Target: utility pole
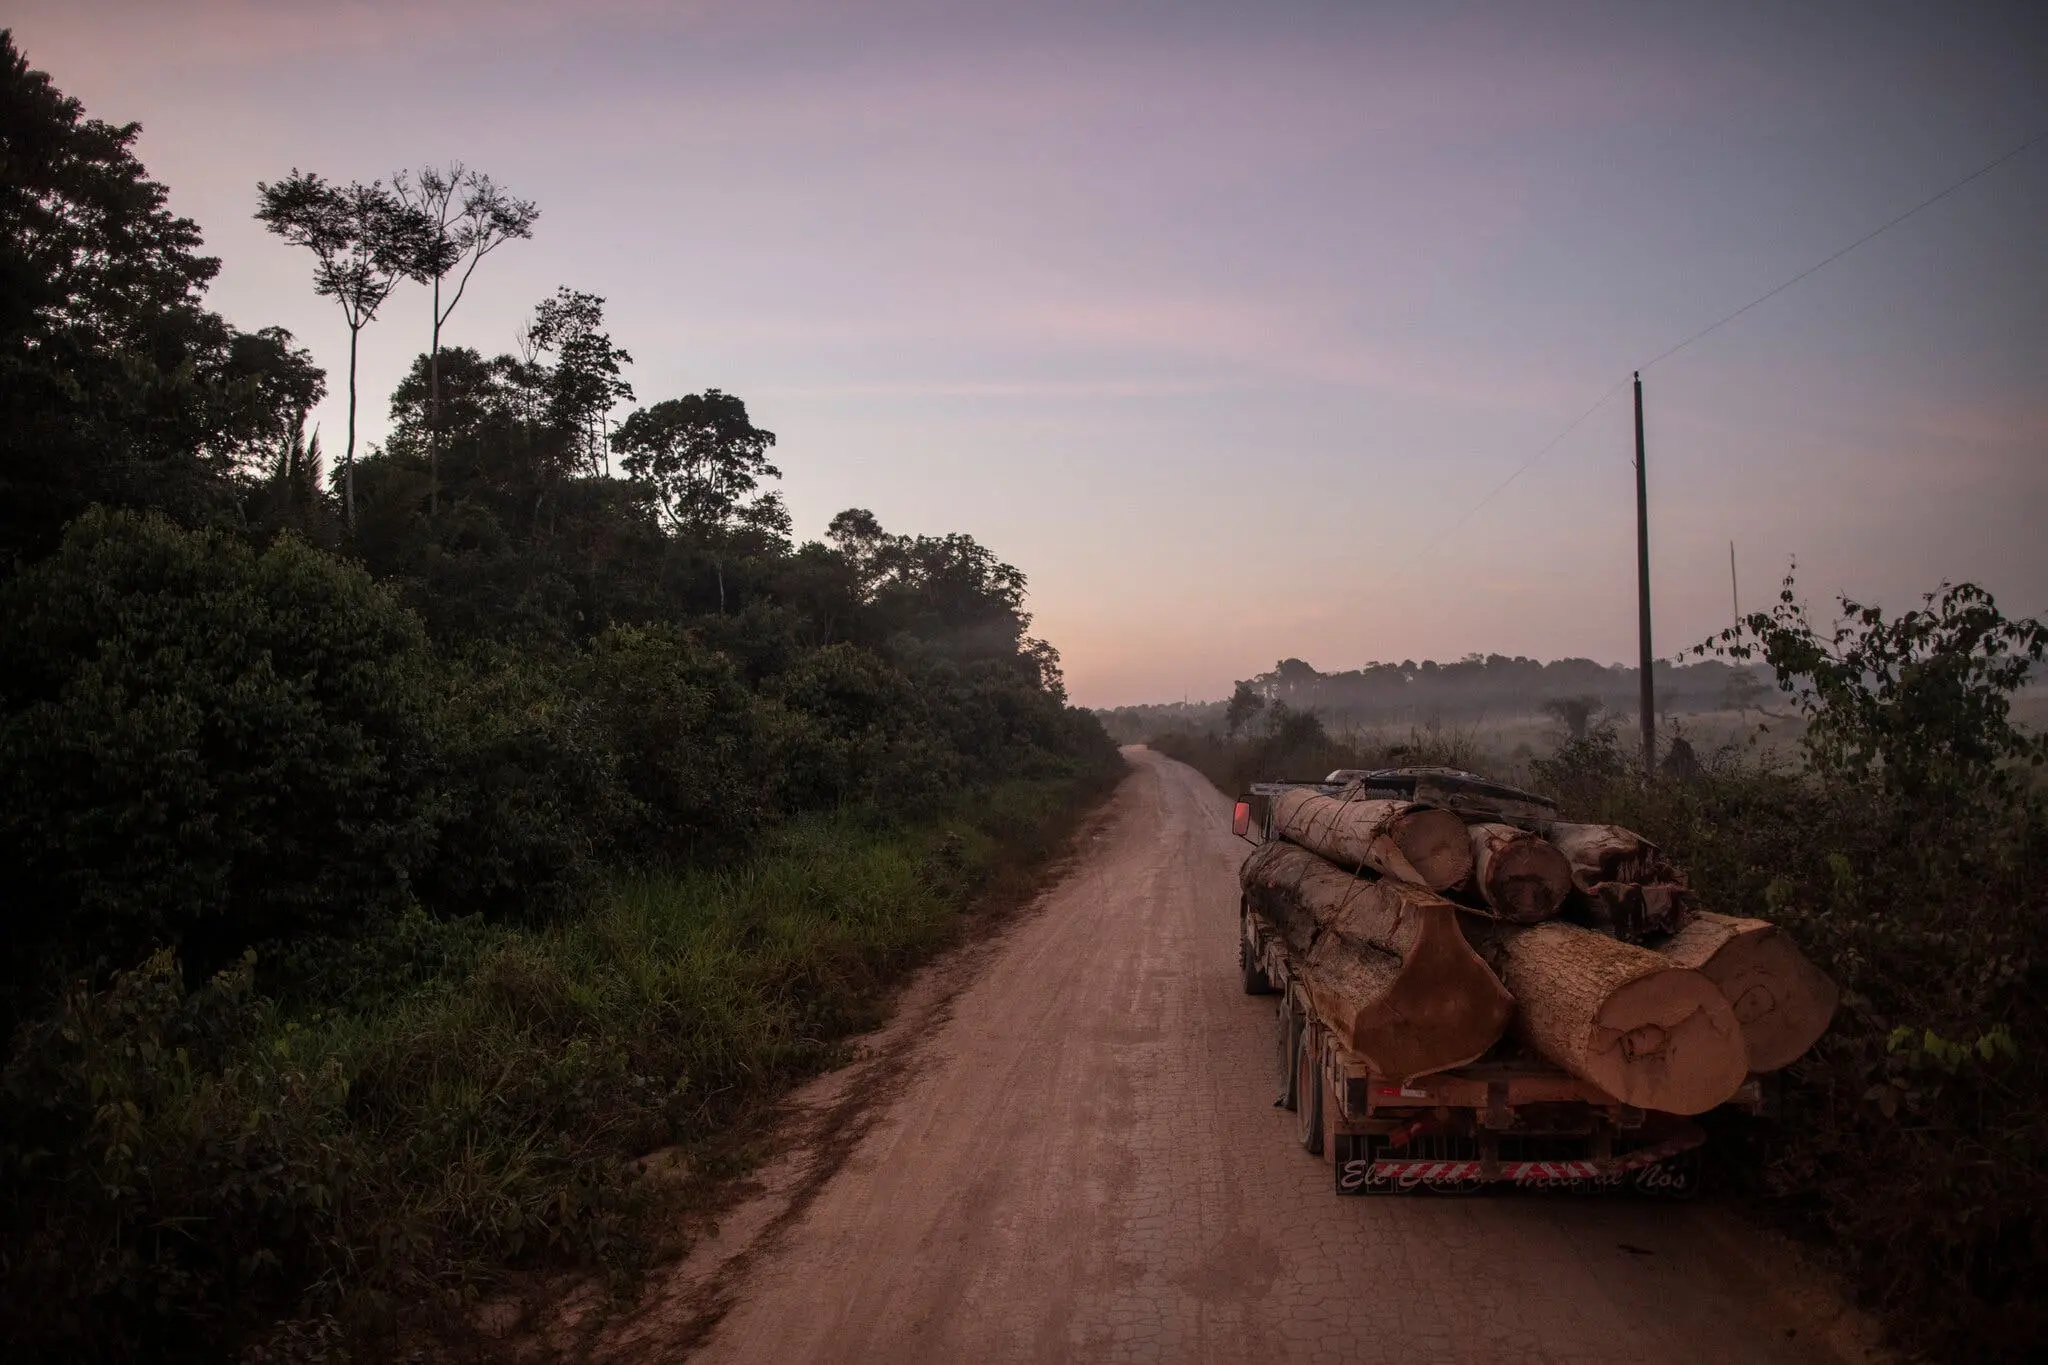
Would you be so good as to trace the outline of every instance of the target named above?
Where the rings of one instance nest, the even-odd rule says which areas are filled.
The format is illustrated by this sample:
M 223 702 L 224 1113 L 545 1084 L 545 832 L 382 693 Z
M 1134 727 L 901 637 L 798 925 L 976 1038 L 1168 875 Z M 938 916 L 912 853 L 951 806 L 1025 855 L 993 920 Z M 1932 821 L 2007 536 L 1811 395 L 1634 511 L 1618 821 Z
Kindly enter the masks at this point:
M 1739 631 L 1742 620 L 1739 603 L 1739 591 L 1736 573 L 1735 543 L 1731 539 L 1730 546 L 1731 600 L 1733 610 L 1734 627 Z
M 1640 674 L 1640 716 L 1645 779 L 1654 777 L 1655 723 L 1647 507 L 1642 379 L 1638 370 L 1634 375 L 1639 601 Z

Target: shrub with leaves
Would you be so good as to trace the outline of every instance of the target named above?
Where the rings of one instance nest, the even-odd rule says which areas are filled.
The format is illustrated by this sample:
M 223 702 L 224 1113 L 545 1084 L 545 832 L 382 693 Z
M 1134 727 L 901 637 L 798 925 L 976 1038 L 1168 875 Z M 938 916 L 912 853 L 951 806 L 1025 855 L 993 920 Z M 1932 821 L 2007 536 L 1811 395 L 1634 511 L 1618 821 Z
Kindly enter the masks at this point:
M 222 961 L 252 942 L 400 906 L 433 845 L 436 812 L 431 788 L 430 657 L 418 621 L 362 572 L 287 536 L 260 553 L 227 534 L 185 532 L 155 515 L 92 512 L 73 525 L 56 554 L 0 585 L 0 859 L 10 867 L 13 942 L 30 951 L 109 956 L 124 964 L 155 942 L 179 943 L 194 964 Z
M 1809 722 L 1802 742 L 1816 771 L 1876 778 L 1914 804 L 1957 798 L 2004 785 L 2003 763 L 2038 764 L 2048 758 L 2048 741 L 2012 726 L 2009 701 L 2048 652 L 2048 622 L 2004 617 L 1990 593 L 1971 583 L 1947 584 L 1923 597 L 1923 606 L 1889 619 L 1880 607 L 1839 598 L 1841 616 L 1827 632 L 1817 628 L 1788 573 L 1773 611 L 1754 614 L 1694 650 L 1745 660 L 1761 657 Z
M 634 836 L 640 859 L 740 851 L 774 814 L 773 797 L 780 755 L 772 718 L 724 654 L 705 649 L 688 635 L 671 629 L 620 627 L 607 632 L 568 670 L 567 685 L 586 700 L 604 742 L 616 756 L 620 778 L 636 809 Z
M 261 1321 L 261 1310 L 335 1267 L 347 1253 L 330 1241 L 332 1226 L 353 1194 L 350 1156 L 331 1137 L 346 1100 L 346 1079 L 335 1067 L 295 1065 L 286 1037 L 271 1038 L 271 1006 L 251 992 L 252 961 L 243 961 L 188 993 L 177 961 L 162 951 L 100 992 L 74 985 L 51 1014 L 19 1031 L 0 1079 L 0 1227 L 6 1242 L 4 1336 L 26 1358 L 187 1358 L 195 1324 L 210 1319 L 201 1336 Z

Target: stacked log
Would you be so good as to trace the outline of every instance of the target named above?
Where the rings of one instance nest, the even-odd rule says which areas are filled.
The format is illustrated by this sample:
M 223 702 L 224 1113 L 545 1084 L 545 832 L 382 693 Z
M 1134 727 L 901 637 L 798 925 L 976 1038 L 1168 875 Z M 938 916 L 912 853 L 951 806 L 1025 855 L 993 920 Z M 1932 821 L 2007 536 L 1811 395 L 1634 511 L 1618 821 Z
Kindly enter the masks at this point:
M 1576 917 L 1599 932 L 1633 943 L 1683 929 L 1697 913 L 1697 903 L 1682 874 L 1651 842 L 1622 827 L 1607 824 L 1558 822 L 1552 827 L 1551 841 L 1567 860 L 1578 892 Z
M 1271 822 L 1277 838 L 1254 851 L 1240 874 L 1248 903 L 1281 933 L 1311 1008 L 1375 1073 L 1401 1081 L 1475 1061 L 1507 1032 L 1534 1053 L 1620 1103 L 1677 1114 L 1698 1114 L 1730 1099 L 1751 1072 L 1776 1070 L 1803 1054 L 1824 1033 L 1837 1003 L 1837 987 L 1771 924 L 1701 912 L 1684 877 L 1651 842 L 1619 826 L 1544 822 L 1541 833 L 1401 800 L 1368 799 L 1298 788 L 1280 795 Z M 1470 914 L 1435 892 L 1460 895 Z
M 1663 879 L 1675 872 L 1654 844 L 1625 828 L 1611 824 L 1555 822 L 1551 829 L 1551 840 L 1569 862 L 1582 888 L 1605 882 L 1642 883 Z
M 1557 915 L 1574 886 L 1570 862 L 1552 843 L 1530 832 L 1506 824 L 1476 823 L 1467 827 L 1473 858 L 1473 880 L 1477 894 L 1494 917 L 1518 923 L 1536 923 Z
M 1825 1033 L 1840 997 L 1836 984 L 1807 959 L 1790 937 L 1769 922 L 1702 912 L 1689 924 L 1655 950 L 1676 966 L 1696 970 L 1713 982 L 1730 1003 L 1747 1043 L 1750 1069 L 1763 1073 L 1780 1069 L 1805 1053 Z
M 1540 1056 L 1625 1104 L 1677 1114 L 1697 1114 L 1727 1101 L 1743 1083 L 1750 1069 L 1743 1031 L 1722 991 L 1702 972 L 1681 967 L 1654 952 L 1569 924 L 1553 922 L 1524 927 L 1484 921 L 1468 924 L 1468 933 L 1516 1000 L 1515 1034 Z
M 1574 897 L 1569 919 L 1625 942 L 1640 944 L 1683 928 L 1697 913 L 1696 900 L 1688 887 L 1672 883 L 1601 882 L 1584 889 Z
M 1465 885 L 1472 873 L 1473 853 L 1463 820 L 1455 813 L 1404 801 L 1323 795 L 1311 789 L 1298 788 L 1282 794 L 1274 811 L 1273 827 L 1276 836 L 1307 849 L 1354 873 L 1365 869 L 1441 892 Z
M 1494 1045 L 1503 1034 L 1514 1001 L 1461 933 L 1456 906 L 1420 886 L 1395 878 L 1359 877 L 1304 848 L 1276 840 L 1254 851 L 1239 874 L 1247 899 L 1286 939 L 1316 1015 L 1377 1073 L 1400 1081 L 1474 1061 Z

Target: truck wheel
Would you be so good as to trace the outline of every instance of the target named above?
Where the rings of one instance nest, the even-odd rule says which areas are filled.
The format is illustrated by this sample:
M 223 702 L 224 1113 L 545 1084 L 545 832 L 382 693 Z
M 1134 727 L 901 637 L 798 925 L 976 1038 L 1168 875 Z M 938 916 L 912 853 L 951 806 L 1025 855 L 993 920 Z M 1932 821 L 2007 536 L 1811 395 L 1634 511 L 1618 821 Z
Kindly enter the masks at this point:
M 1321 1155 L 1324 1146 L 1323 1129 L 1323 1085 L 1314 1028 L 1304 1025 L 1298 1029 L 1293 1080 L 1297 1121 L 1297 1136 L 1304 1150 L 1313 1155 Z
M 1240 938 L 1240 966 L 1244 993 L 1248 995 L 1264 995 L 1273 993 L 1273 987 L 1263 967 L 1258 963 L 1249 935 L 1241 931 Z
M 1302 1022 L 1288 998 L 1282 997 L 1276 1012 L 1275 1064 L 1280 1086 L 1280 1097 L 1275 1103 L 1286 1110 L 1294 1110 L 1297 1102 L 1296 1077 L 1296 1055 Z

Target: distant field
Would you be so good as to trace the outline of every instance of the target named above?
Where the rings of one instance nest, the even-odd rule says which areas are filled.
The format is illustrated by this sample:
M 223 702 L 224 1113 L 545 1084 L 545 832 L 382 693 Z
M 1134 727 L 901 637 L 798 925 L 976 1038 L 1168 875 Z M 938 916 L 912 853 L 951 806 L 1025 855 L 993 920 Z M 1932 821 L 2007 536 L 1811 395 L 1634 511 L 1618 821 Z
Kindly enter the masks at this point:
M 1469 720 L 1436 722 L 1331 720 L 1326 727 L 1333 740 L 1373 753 L 1408 748 L 1436 753 L 1447 740 L 1472 756 L 1472 765 L 1497 778 L 1526 777 L 1529 761 L 1554 753 L 1567 734 L 1556 718 L 1537 714 L 1513 714 Z M 1798 741 L 1804 722 L 1787 712 L 1762 713 L 1752 709 L 1689 712 L 1661 718 L 1659 749 L 1675 734 L 1683 736 L 1703 761 L 1721 751 L 1737 750 L 1754 757 L 1796 762 Z M 1162 717 L 1148 726 L 1125 725 L 1112 728 L 1120 742 L 1141 742 L 1171 730 L 1221 731 L 1220 718 L 1198 714 L 1185 717 Z M 1632 739 L 1637 731 L 1633 714 L 1613 717 L 1624 738 Z M 2048 721 L 2048 699 L 2042 699 L 2041 716 Z
M 1418 749 L 1437 747 L 1430 741 L 1457 740 L 1474 754 L 1474 767 L 1503 780 L 1527 777 L 1529 760 L 1553 754 L 1566 735 L 1560 723 L 1549 715 L 1524 713 L 1423 725 L 1408 720 L 1368 721 L 1331 720 L 1326 726 L 1332 738 L 1373 752 L 1405 744 Z M 1737 754 L 1770 762 L 1797 763 L 1804 721 L 1787 706 L 1774 705 L 1765 711 L 1724 709 L 1679 712 L 1659 717 L 1660 752 L 1674 734 L 1684 736 L 1703 762 L 1718 754 Z M 1142 741 L 1169 729 L 1221 730 L 1221 704 L 1198 705 L 1160 709 L 1143 724 L 1126 723 L 1111 728 L 1121 742 Z M 2021 694 L 2013 703 L 2014 720 L 2024 728 L 2038 732 L 2048 729 L 2048 687 Z M 1611 716 L 1624 737 L 1633 738 L 1637 727 L 1633 713 Z

